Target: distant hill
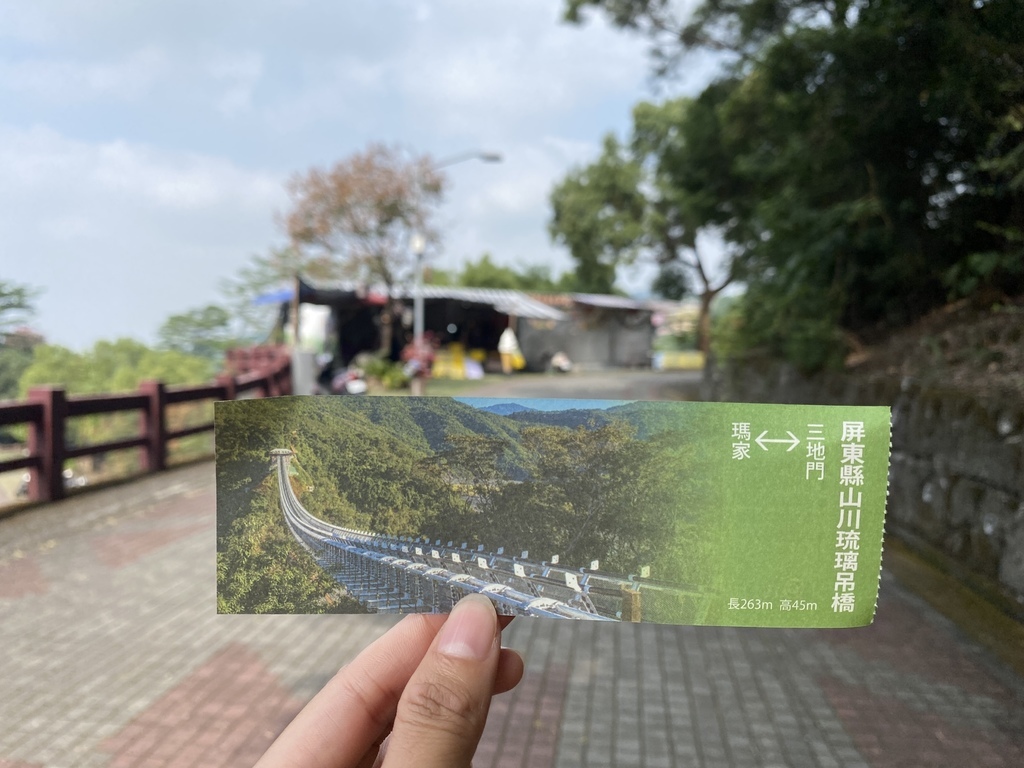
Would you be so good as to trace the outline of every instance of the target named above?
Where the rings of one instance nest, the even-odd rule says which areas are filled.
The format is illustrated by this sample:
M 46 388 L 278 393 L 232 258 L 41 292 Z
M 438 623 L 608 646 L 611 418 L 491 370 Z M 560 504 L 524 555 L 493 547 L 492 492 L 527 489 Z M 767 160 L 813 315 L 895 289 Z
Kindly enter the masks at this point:
M 525 426 L 554 426 L 575 429 L 579 427 L 598 428 L 607 424 L 611 420 L 606 411 L 597 409 L 593 410 L 570 409 L 562 411 L 542 411 L 538 410 L 520 411 L 509 414 L 509 419 Z
M 636 428 L 637 438 L 645 440 L 663 431 L 685 429 L 690 418 L 676 403 L 654 402 L 632 402 L 606 409 L 573 409 L 550 411 L 535 409 L 521 403 L 505 402 L 479 408 L 448 398 L 331 398 L 332 421 L 347 433 L 345 440 L 356 439 L 367 445 L 377 443 L 386 434 L 388 441 L 396 441 L 396 449 L 403 453 L 407 450 L 427 454 L 445 451 L 445 438 L 450 435 L 476 435 L 504 440 L 510 448 L 502 466 L 511 478 L 521 480 L 526 476 L 527 459 L 521 441 L 522 430 L 533 425 L 569 429 L 599 429 L 616 420 L 624 420 Z
M 637 401 L 610 408 L 605 412 L 609 418 L 621 418 L 627 420 L 637 428 L 637 437 L 644 440 L 664 431 L 684 431 L 690 428 L 695 416 L 694 410 L 682 407 L 676 402 L 648 401 Z
M 510 403 L 501 403 L 477 409 L 481 411 L 504 416 L 508 416 L 516 413 L 525 412 L 537 412 L 537 409 L 532 408 L 516 403 L 508 402 Z
M 560 411 L 523 410 L 509 414 L 508 419 L 524 426 L 554 426 L 572 429 L 583 427 L 589 429 L 599 429 L 614 420 L 625 420 L 636 428 L 638 439 L 647 439 L 656 434 L 670 430 L 684 430 L 688 425 L 693 416 L 676 403 L 643 401 L 638 401 L 603 409 L 571 409 Z
M 519 426 L 502 415 L 475 408 L 448 398 L 390 398 L 364 397 L 360 398 L 342 398 L 339 403 L 344 409 L 361 414 L 374 424 L 387 430 L 390 434 L 419 449 L 434 452 L 443 450 L 446 434 L 474 434 L 507 440 L 517 446 L 519 439 Z

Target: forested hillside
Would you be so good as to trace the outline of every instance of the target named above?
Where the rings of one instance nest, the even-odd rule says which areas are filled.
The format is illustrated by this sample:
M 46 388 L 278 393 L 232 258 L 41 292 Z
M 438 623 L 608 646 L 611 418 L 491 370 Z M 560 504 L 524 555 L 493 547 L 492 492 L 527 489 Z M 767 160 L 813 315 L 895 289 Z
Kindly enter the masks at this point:
M 277 491 L 266 452 L 282 446 L 294 451 L 291 482 L 302 503 L 314 514 L 334 524 L 396 535 L 420 536 L 484 544 L 489 549 L 530 550 L 538 560 L 558 553 L 566 564 L 581 565 L 600 559 L 602 569 L 631 574 L 648 564 L 658 577 L 685 584 L 707 579 L 707 520 L 700 519 L 708 490 L 691 425 L 668 403 L 632 403 L 605 410 L 517 411 L 505 417 L 448 399 L 346 398 L 283 398 L 217 405 L 219 587 L 232 601 L 221 610 L 275 610 L 274 587 L 289 591 L 297 580 L 308 579 L 314 593 L 304 593 L 304 604 L 330 608 L 322 599 L 332 586 L 300 564 L 313 561 L 290 537 L 277 506 Z M 522 415 L 544 416 L 525 424 Z

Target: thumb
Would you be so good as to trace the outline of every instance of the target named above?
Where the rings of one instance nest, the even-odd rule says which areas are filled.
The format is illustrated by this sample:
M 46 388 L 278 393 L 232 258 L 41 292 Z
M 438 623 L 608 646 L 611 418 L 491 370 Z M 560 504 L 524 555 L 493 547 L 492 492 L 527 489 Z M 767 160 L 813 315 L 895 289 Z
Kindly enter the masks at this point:
M 403 766 L 416 765 L 422 768 L 468 767 L 483 731 L 490 702 L 495 686 L 500 649 L 500 637 L 496 612 L 490 601 L 482 595 L 471 594 L 460 600 L 443 626 L 404 691 L 398 705 L 393 729 L 384 761 L 384 766 Z

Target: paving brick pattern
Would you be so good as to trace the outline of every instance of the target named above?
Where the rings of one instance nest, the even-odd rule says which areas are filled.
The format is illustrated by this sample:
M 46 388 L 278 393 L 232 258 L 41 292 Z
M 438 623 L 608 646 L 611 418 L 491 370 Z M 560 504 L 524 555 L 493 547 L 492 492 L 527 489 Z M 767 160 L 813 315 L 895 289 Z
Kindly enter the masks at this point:
M 0 768 L 248 767 L 305 701 L 342 665 L 395 621 L 386 617 L 219 616 L 215 615 L 213 466 L 199 465 L 37 509 L 0 523 Z M 583 622 L 517 619 L 506 633 L 506 642 L 526 655 L 527 674 L 520 688 L 495 700 L 477 762 L 478 768 L 570 766 L 799 766 L 1024 765 L 1024 681 L 972 643 L 956 628 L 886 575 L 877 620 L 871 628 L 839 632 L 594 625 Z

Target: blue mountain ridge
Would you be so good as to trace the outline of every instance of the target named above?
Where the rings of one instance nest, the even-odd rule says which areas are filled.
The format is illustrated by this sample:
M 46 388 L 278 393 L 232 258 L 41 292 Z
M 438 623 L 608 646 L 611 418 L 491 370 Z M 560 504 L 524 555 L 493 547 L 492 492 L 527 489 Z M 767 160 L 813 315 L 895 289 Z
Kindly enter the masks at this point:
M 506 416 L 516 413 L 529 412 L 535 412 L 538 410 L 516 403 L 510 402 L 508 403 L 501 403 L 481 408 L 478 410 L 499 415 Z

